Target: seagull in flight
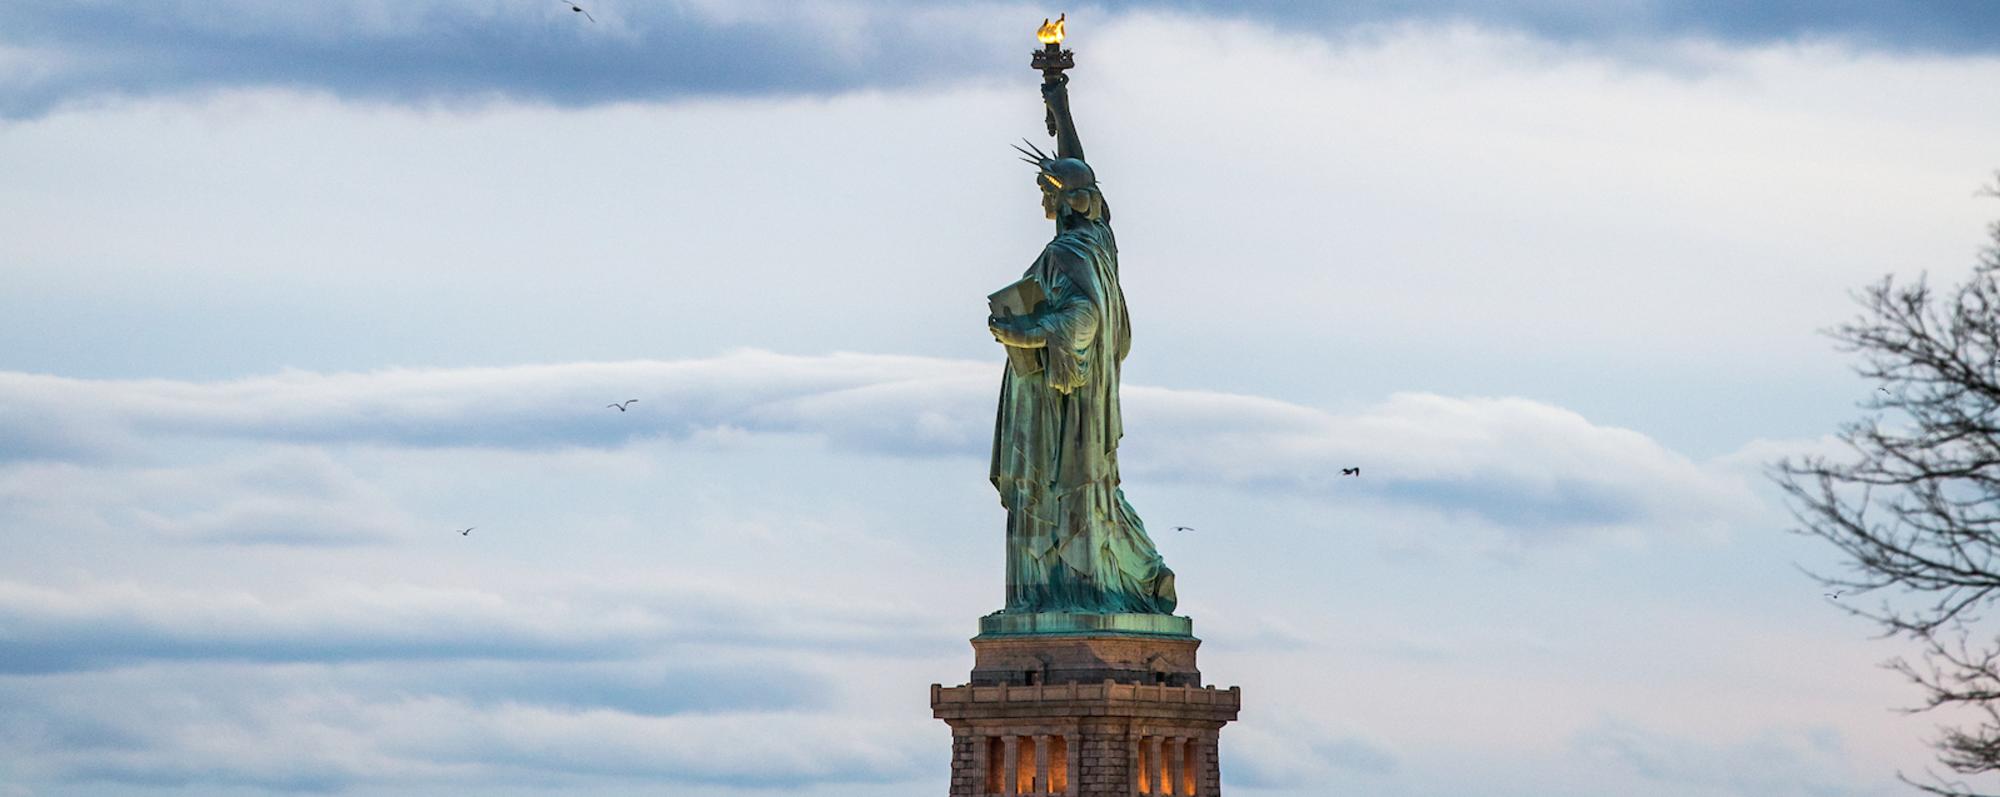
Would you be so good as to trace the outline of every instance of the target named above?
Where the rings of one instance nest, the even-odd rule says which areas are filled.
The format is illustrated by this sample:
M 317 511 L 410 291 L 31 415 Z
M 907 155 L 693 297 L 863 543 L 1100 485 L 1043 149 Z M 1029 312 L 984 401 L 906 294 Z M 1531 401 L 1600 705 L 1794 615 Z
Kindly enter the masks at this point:
M 1361 468 L 1357 467 L 1352 468 L 1341 468 L 1342 475 L 1359 476 Z
M 639 399 L 630 399 L 624 402 L 605 405 L 607 408 L 613 408 L 617 409 L 621 412 L 625 412 L 631 403 L 635 403 Z
M 1838 599 L 1843 591 L 1838 590 L 1828 593 L 1824 593 L 1825 597 L 1832 599 Z
M 470 531 L 477 527 L 468 527 L 464 529 L 457 531 L 463 536 L 469 536 Z
M 587 11 L 579 5 L 569 0 L 557 0 L 570 8 L 574 12 L 584 14 L 590 21 L 595 22 L 594 17 Z
M 1185 526 L 1175 526 L 1173 530 L 1180 531 L 1186 531 L 1191 532 L 1195 530 L 1194 528 Z

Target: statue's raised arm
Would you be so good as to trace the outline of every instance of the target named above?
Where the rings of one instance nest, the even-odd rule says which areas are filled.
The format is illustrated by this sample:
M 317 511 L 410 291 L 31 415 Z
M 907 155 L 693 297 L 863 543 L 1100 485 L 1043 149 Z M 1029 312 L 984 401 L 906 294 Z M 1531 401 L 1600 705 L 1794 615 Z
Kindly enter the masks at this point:
M 1032 67 L 1042 72 L 1044 79 L 1042 90 L 1047 110 L 1046 118 L 1049 134 L 1057 140 L 1056 158 L 1085 159 L 1070 110 L 1066 87 L 1068 80 L 1065 71 L 1075 66 L 1073 52 L 1060 48 L 1065 34 L 1066 14 L 1052 22 L 1046 19 L 1036 35 L 1044 47 L 1034 52 Z
M 1056 157 L 1086 160 L 1071 112 L 1066 86 L 1068 81 L 1067 75 L 1058 73 L 1048 78 L 1042 86 L 1042 92 L 1048 111 L 1051 133 L 1056 139 Z

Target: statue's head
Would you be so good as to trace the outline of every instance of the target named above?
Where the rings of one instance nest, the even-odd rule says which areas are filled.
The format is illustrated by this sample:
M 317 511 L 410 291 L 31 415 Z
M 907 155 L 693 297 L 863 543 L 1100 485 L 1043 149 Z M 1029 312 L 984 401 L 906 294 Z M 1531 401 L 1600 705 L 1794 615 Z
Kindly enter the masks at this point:
M 1030 145 L 1030 150 L 1022 150 L 1025 160 L 1037 167 L 1036 181 L 1042 192 L 1042 203 L 1047 219 L 1062 221 L 1067 215 L 1094 220 L 1108 220 L 1108 212 L 1091 167 L 1082 160 L 1074 158 L 1052 158 Z

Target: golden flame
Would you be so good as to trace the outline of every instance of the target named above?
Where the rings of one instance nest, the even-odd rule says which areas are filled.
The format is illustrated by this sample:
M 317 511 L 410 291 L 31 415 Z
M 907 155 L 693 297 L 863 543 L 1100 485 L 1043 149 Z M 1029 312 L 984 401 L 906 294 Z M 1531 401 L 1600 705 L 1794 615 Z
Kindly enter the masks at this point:
M 1037 39 L 1044 44 L 1054 44 L 1062 42 L 1065 36 L 1065 12 L 1052 23 L 1045 18 L 1044 22 L 1037 32 Z

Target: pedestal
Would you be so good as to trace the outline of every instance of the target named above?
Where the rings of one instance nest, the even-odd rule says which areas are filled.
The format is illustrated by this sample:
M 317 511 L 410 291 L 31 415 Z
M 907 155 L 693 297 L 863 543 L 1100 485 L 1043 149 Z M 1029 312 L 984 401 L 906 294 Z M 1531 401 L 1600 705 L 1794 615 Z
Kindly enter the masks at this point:
M 1239 714 L 1241 689 L 1202 686 L 1194 655 L 1200 641 L 1189 635 L 1134 633 L 988 633 L 972 639 L 976 661 L 969 683 L 957 687 L 931 686 L 932 713 L 952 727 L 953 754 L 949 797 L 992 797 L 996 795 L 1063 795 L 1067 797 L 1131 797 L 1135 795 L 1220 795 L 1218 731 Z
M 968 683 L 975 685 L 1017 685 L 1113 682 L 1181 686 L 1201 686 L 1201 677 L 1195 661 L 1199 640 L 1189 635 L 1102 632 L 1090 633 L 984 633 L 971 640 L 976 660 Z M 1188 618 L 1156 616 L 1185 623 Z M 982 620 L 982 630 L 989 626 Z

